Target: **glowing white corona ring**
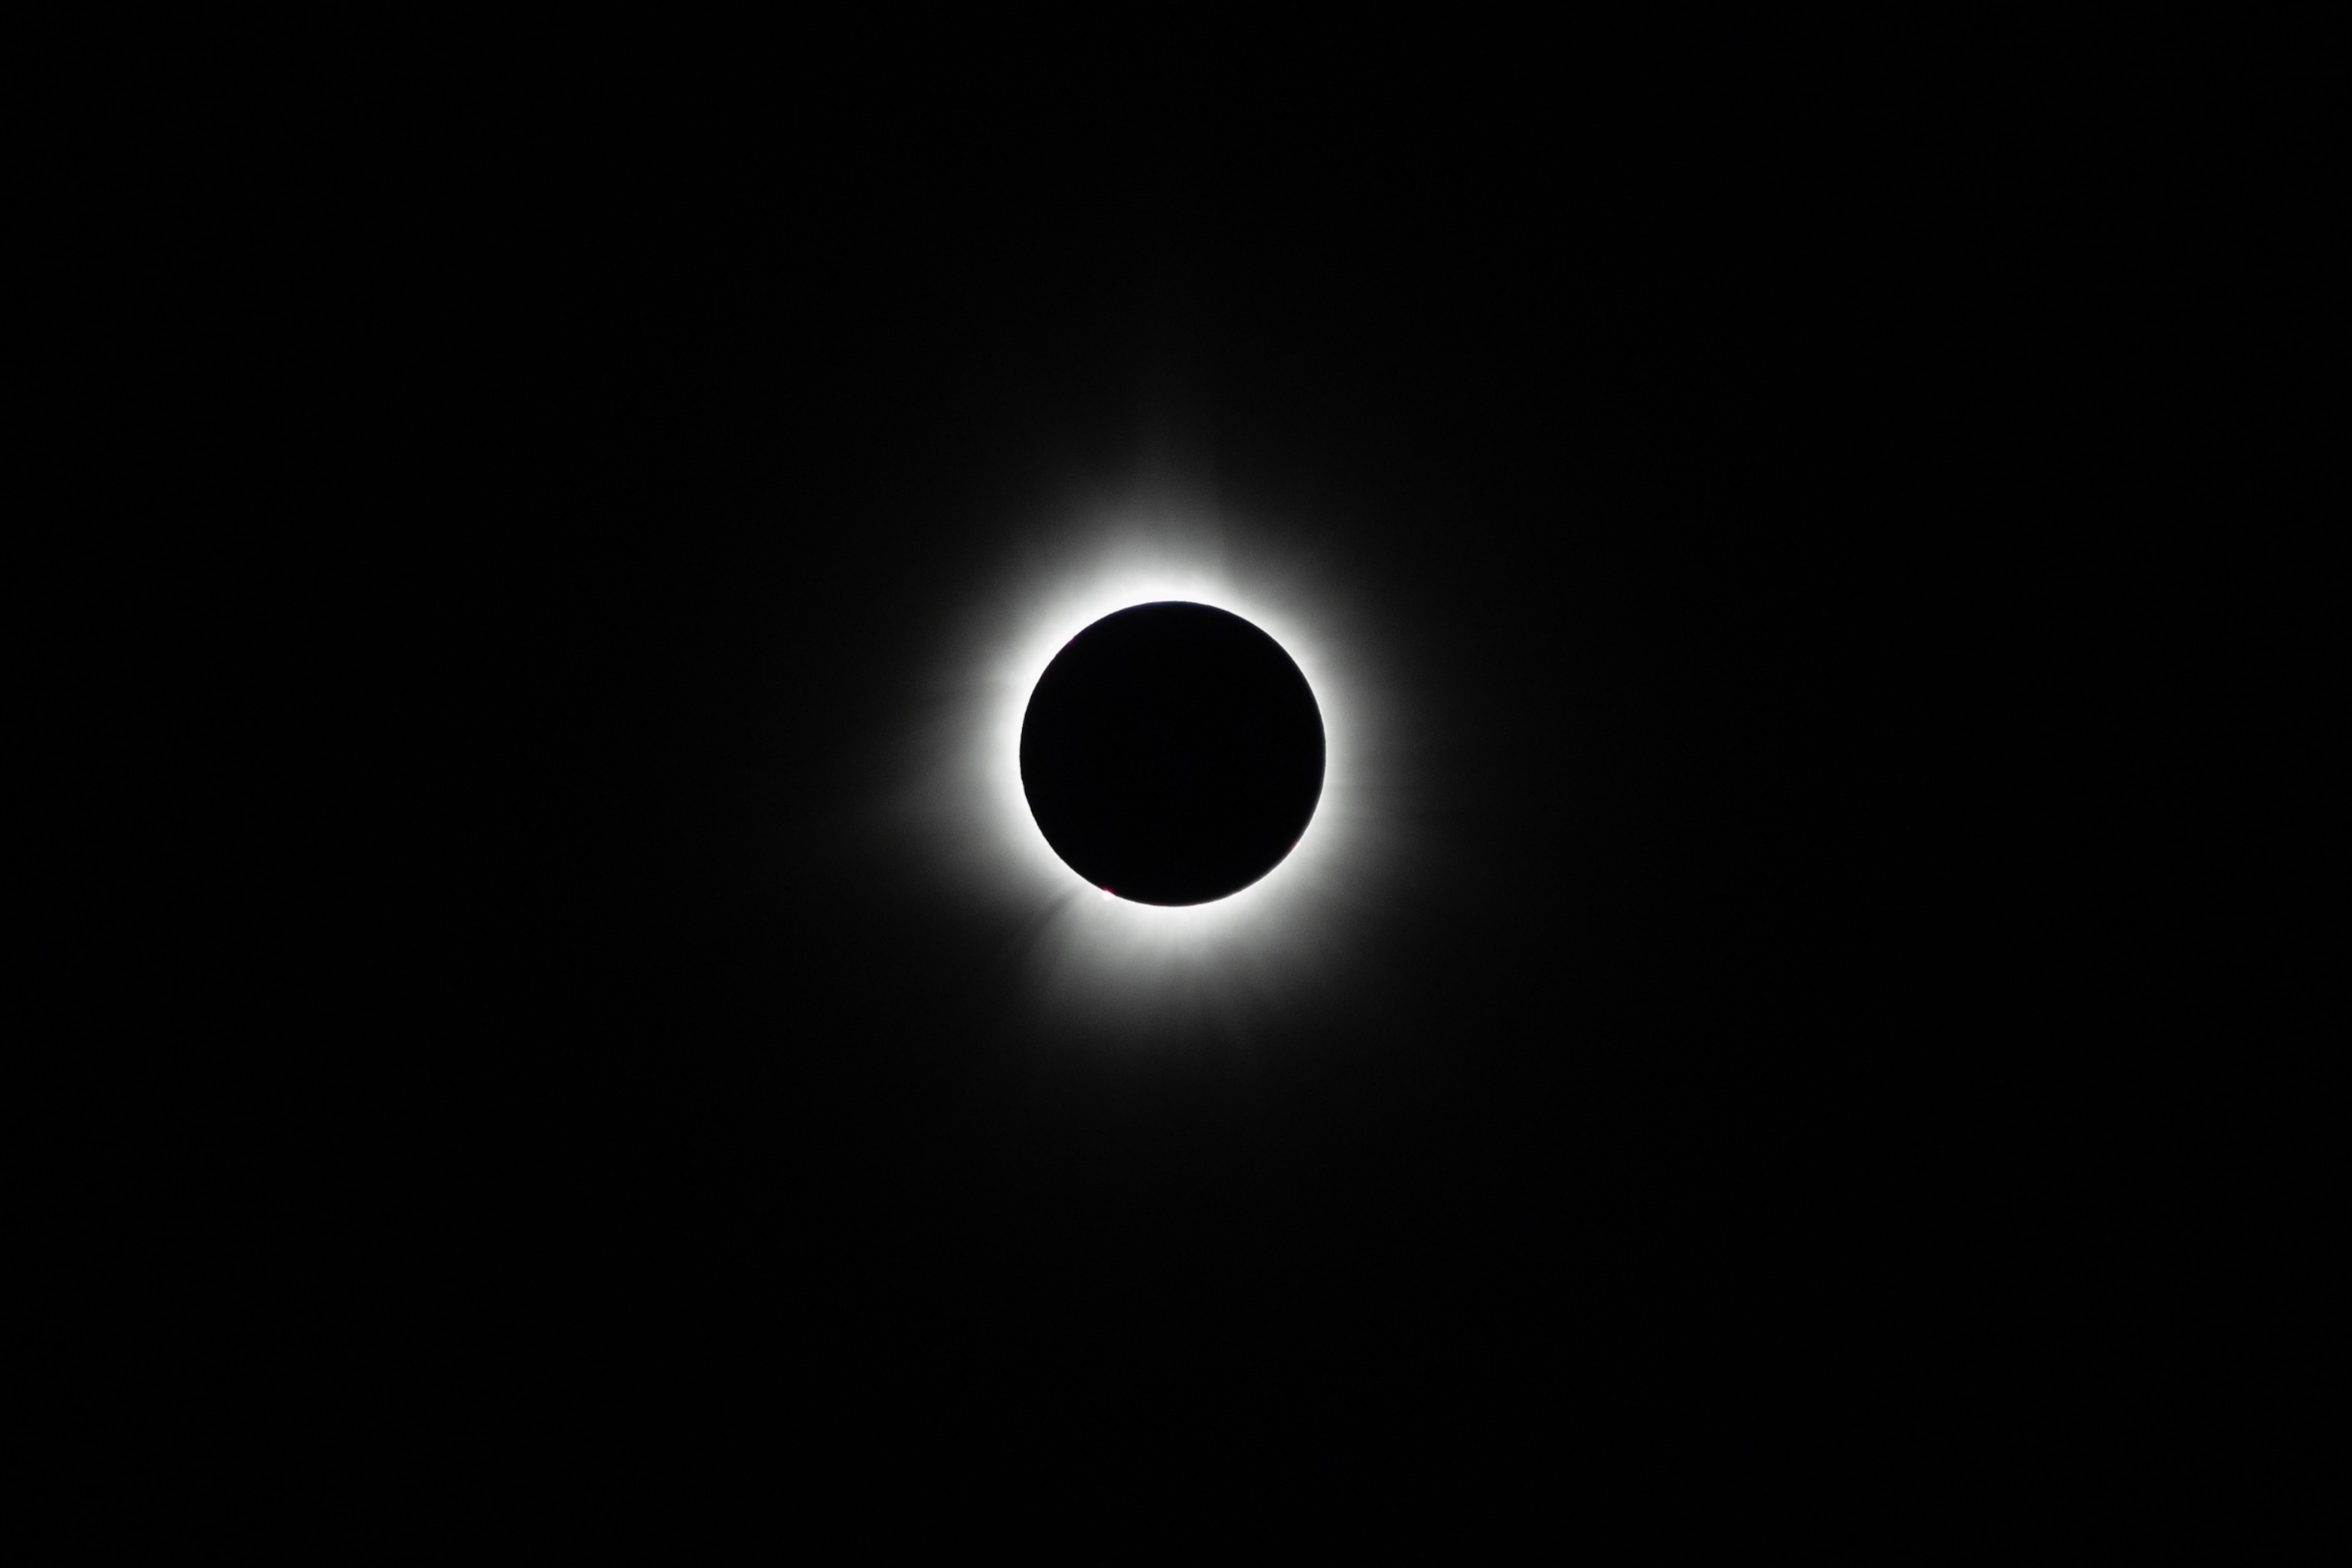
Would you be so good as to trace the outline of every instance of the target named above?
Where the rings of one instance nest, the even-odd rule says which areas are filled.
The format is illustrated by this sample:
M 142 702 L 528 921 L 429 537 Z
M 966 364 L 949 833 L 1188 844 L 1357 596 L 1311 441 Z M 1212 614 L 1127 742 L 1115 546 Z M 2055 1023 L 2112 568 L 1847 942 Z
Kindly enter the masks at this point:
M 1074 525 L 1056 547 L 1031 552 L 952 638 L 939 713 L 947 731 L 931 735 L 918 814 L 963 894 L 1023 918 L 1017 948 L 1030 998 L 1058 1021 L 1113 1033 L 1243 1032 L 1264 1009 L 1307 1001 L 1347 958 L 1349 931 L 1390 864 L 1390 790 L 1380 773 L 1380 742 L 1391 724 L 1349 596 L 1323 572 L 1330 562 L 1215 524 L 1161 519 Z M 1136 605 L 1172 600 L 1207 604 L 1241 616 L 1276 639 L 1304 674 L 1322 715 L 1326 746 L 1325 783 L 1313 817 L 1295 850 L 1256 882 L 1220 900 L 1178 908 L 1134 903 L 1090 886 L 1051 848 L 1031 813 L 1021 779 L 1019 747 L 1028 701 L 1045 668 L 1077 634 L 1106 616 Z

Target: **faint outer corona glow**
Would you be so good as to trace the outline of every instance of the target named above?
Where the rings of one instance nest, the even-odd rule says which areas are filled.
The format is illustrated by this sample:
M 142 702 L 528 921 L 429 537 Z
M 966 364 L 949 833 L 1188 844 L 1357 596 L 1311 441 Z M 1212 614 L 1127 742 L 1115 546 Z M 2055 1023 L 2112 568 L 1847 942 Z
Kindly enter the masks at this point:
M 928 848 L 927 871 L 971 905 L 1020 917 L 1014 952 L 1024 1000 L 1056 1023 L 1094 1035 L 1244 1034 L 1270 1010 L 1286 1012 L 1333 985 L 1378 889 L 1395 865 L 1393 791 L 1378 764 L 1389 717 L 1370 687 L 1364 632 L 1318 558 L 1223 524 L 1160 514 L 1071 523 L 1057 542 L 1030 550 L 949 637 L 936 666 L 934 720 L 911 758 L 901 824 Z M 1055 854 L 1033 817 L 1020 780 L 1019 744 L 1027 702 L 1048 662 L 1082 630 L 1115 610 L 1160 600 L 1189 600 L 1231 611 L 1270 635 L 1300 668 L 1322 712 L 1326 746 L 1325 782 L 1315 815 L 1295 849 L 1260 880 L 1222 900 L 1185 907 L 1142 906 L 1088 885 Z

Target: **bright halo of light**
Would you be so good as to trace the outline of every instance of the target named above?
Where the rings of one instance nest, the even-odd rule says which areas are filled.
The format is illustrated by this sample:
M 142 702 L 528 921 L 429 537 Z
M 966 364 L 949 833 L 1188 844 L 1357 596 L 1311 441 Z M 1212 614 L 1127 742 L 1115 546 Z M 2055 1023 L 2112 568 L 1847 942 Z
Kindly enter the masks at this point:
M 1390 741 L 1397 727 L 1339 558 L 1211 517 L 1164 507 L 1076 520 L 1013 561 L 941 647 L 931 726 L 919 745 L 902 821 L 925 839 L 929 870 L 970 902 L 1016 917 L 1023 996 L 1049 1021 L 1096 1035 L 1244 1034 L 1272 1014 L 1290 1015 L 1331 994 L 1360 941 L 1377 888 L 1395 871 L 1401 824 Z M 1028 700 L 1046 666 L 1080 631 L 1118 609 L 1170 599 L 1206 604 L 1237 615 L 1275 638 L 1305 675 L 1323 717 L 1327 769 L 1317 810 L 1296 848 L 1257 882 L 1208 904 L 1164 908 L 1103 895 L 1058 858 L 1034 820 L 1020 780 L 1019 744 Z

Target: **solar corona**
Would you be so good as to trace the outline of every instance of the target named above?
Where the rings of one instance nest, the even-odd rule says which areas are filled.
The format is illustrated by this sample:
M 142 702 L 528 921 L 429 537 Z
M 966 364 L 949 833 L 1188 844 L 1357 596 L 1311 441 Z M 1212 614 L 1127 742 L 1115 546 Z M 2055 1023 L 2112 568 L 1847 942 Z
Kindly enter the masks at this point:
M 1020 1006 L 1033 1021 L 1087 1040 L 1234 1037 L 1316 997 L 1322 1005 L 1349 989 L 1346 976 L 1408 850 L 1393 680 L 1381 679 L 1367 616 L 1326 552 L 1286 531 L 1145 502 L 1132 510 L 1080 505 L 1008 557 L 993 582 L 974 584 L 964 618 L 943 627 L 934 661 L 935 721 L 910 734 L 908 789 L 892 811 L 918 887 L 996 923 L 997 961 L 1020 975 Z

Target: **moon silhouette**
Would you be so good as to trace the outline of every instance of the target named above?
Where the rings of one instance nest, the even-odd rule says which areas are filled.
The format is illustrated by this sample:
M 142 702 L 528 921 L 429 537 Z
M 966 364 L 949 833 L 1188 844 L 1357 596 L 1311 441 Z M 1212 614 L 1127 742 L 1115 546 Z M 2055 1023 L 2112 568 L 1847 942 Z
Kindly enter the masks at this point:
M 1022 784 L 1036 825 L 1059 858 L 1087 882 L 1121 900 L 1160 906 L 1198 905 L 1227 897 L 1260 880 L 1290 853 L 1312 819 L 1325 779 L 1325 736 L 1320 710 L 1302 672 L 1278 643 L 1247 620 L 1208 605 L 1171 601 L 1134 605 L 1101 618 L 1076 636 L 1041 675 L 1024 712 L 1020 745 Z

